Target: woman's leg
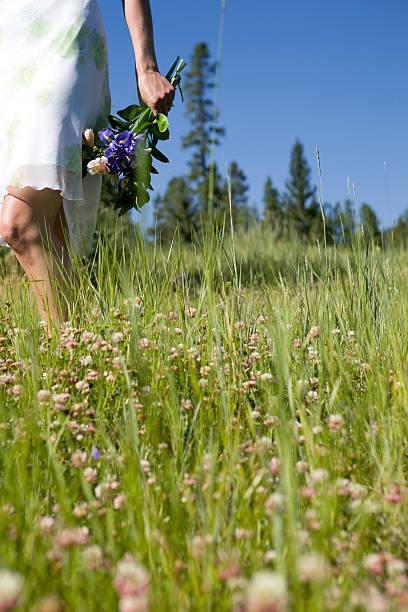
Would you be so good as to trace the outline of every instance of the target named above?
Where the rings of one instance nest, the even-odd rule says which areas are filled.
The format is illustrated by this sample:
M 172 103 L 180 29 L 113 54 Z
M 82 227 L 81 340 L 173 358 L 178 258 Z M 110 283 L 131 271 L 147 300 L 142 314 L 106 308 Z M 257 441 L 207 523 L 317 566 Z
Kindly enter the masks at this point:
M 69 239 L 69 231 L 64 210 L 62 203 L 56 218 L 54 225 L 54 232 L 64 248 L 68 251 Z M 77 271 L 72 269 L 72 264 L 70 269 L 71 273 L 71 288 L 76 298 L 81 287 L 80 277 Z M 77 316 L 80 313 L 81 309 L 81 301 L 77 299 L 75 301 L 75 310 Z
M 57 237 L 60 241 L 64 248 L 67 248 L 69 236 L 68 228 L 65 216 L 63 205 L 61 204 L 55 219 L 54 226 L 54 231 Z
M 66 297 L 69 293 L 71 274 L 71 264 L 65 244 L 65 248 L 55 232 L 55 222 L 62 204 L 60 192 L 49 189 L 37 190 L 30 187 L 25 187 L 20 189 L 8 186 L 8 194 L 4 198 L 0 221 L 0 234 L 14 251 L 18 260 L 26 273 L 38 305 L 41 318 L 46 321 L 51 328 L 51 322 L 66 321 L 68 317 L 68 306 Z

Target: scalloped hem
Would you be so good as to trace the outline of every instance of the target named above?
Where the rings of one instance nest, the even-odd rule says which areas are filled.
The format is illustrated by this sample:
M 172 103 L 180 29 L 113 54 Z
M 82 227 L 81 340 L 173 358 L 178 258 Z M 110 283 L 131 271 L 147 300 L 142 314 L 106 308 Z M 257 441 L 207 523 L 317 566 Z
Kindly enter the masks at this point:
M 49 188 L 60 192 L 63 202 L 63 206 L 68 228 L 69 242 L 69 248 L 73 256 L 77 255 L 86 257 L 91 250 L 93 237 L 100 200 L 102 181 L 102 176 L 89 174 L 80 181 L 80 197 L 76 197 L 67 186 L 65 181 L 62 185 L 53 181 L 44 181 L 39 184 L 34 184 L 27 179 L 3 181 L 0 193 L 0 217 L 4 198 L 8 193 L 7 186 L 12 186 L 17 188 L 30 187 L 38 191 Z M 9 244 L 0 236 L 0 247 L 11 248 Z

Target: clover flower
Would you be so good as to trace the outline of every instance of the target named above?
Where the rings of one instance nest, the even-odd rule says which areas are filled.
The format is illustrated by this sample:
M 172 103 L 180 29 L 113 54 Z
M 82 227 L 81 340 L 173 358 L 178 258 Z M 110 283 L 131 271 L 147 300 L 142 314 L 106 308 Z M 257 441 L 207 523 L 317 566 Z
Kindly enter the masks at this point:
M 54 539 L 54 543 L 57 548 L 69 548 L 75 546 L 82 546 L 87 544 L 89 539 L 89 529 L 86 527 L 81 527 L 76 529 L 74 528 L 66 528 L 61 531 L 56 535 Z
M 328 579 L 330 569 L 327 560 L 320 554 L 313 552 L 302 554 L 298 562 L 298 573 L 299 579 L 303 582 L 314 582 L 326 580 Z
M 247 598 L 247 608 L 248 612 L 278 612 L 286 609 L 288 602 L 288 595 L 286 582 L 283 576 L 275 572 L 266 570 L 256 572 L 252 577 L 248 587 Z
M 0 570 L 0 612 L 4 612 L 11 610 L 17 606 L 23 585 L 24 579 L 20 574 L 6 570 Z
M 118 563 L 116 576 L 114 580 L 114 586 L 118 593 L 120 598 L 129 597 L 143 597 L 147 595 L 148 587 L 151 578 L 149 573 L 144 566 L 137 562 L 130 553 L 126 553 L 120 562 Z

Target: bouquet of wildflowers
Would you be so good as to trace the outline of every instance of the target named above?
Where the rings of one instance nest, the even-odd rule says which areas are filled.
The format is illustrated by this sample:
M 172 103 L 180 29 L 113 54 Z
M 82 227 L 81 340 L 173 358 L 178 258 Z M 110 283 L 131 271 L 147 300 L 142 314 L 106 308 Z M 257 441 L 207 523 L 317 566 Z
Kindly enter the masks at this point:
M 109 115 L 109 126 L 98 132 L 100 144 L 95 143 L 95 136 L 92 128 L 84 131 L 83 158 L 83 177 L 88 173 L 93 174 L 110 175 L 112 182 L 118 184 L 118 197 L 114 207 L 121 215 L 133 208 L 140 211 L 141 207 L 151 199 L 148 190 L 153 190 L 151 183 L 151 174 L 159 174 L 153 164 L 153 158 L 164 163 L 168 163 L 168 158 L 157 149 L 158 142 L 169 139 L 169 124 L 166 116 L 159 113 L 156 116 L 146 104 L 131 105 L 117 112 L 119 116 Z M 165 76 L 175 88 L 179 88 L 182 98 L 182 93 L 180 85 L 182 69 L 187 65 L 179 56 Z

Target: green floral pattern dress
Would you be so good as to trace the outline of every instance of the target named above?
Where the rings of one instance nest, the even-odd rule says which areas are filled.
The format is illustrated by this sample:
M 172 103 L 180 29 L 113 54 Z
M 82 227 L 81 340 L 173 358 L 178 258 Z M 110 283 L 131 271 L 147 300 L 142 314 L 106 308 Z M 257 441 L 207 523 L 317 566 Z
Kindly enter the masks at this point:
M 36 189 L 47 187 L 61 191 L 70 237 L 70 246 L 73 253 L 88 254 L 92 243 L 100 197 L 101 177 L 88 175 L 82 179 L 82 135 L 86 128 L 100 129 L 106 126 L 111 101 L 110 96 L 106 39 L 101 13 L 96 0 L 0 0 L 0 79 L 2 90 L 0 98 L 0 114 L 3 129 L 0 133 L 0 210 L 9 185 L 17 187 L 31 186 Z M 4 241 L 0 236 L 0 245 L 8 246 Z

